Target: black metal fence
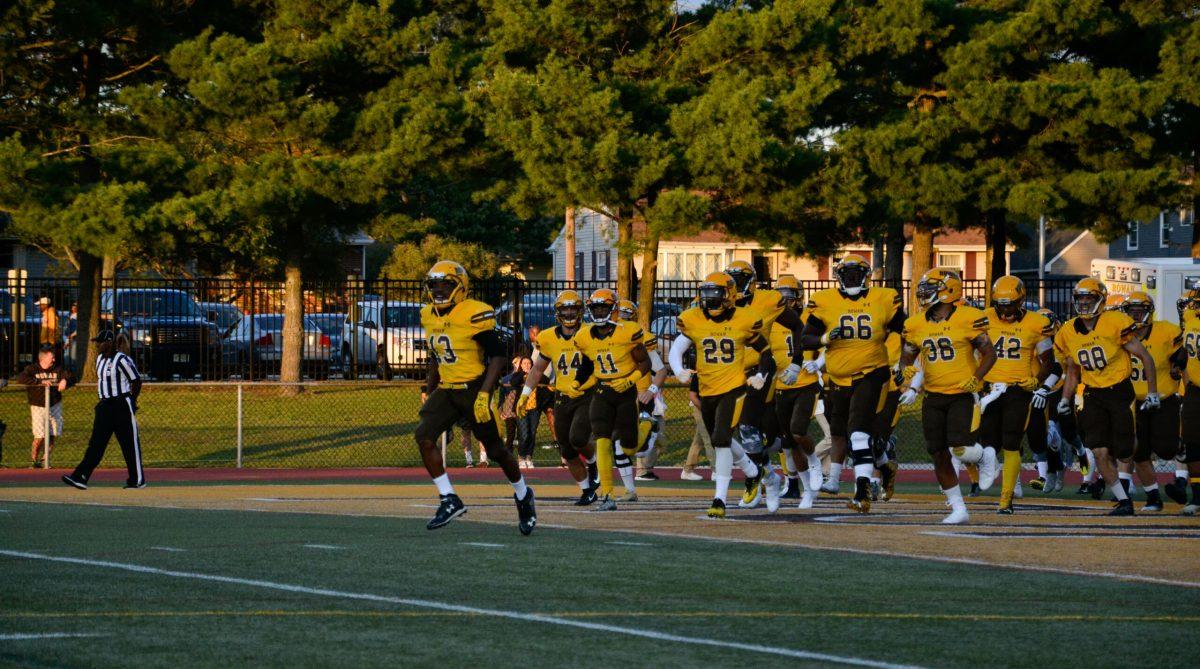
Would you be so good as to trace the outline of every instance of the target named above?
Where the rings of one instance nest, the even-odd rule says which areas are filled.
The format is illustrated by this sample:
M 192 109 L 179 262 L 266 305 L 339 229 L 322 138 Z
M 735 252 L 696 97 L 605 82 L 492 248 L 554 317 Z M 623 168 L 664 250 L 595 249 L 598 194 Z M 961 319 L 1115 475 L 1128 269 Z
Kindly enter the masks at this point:
M 277 376 L 283 351 L 284 286 L 282 282 L 216 278 L 172 279 L 121 278 L 103 285 L 100 307 L 102 326 L 126 334 L 139 367 L 152 380 L 268 380 Z M 303 291 L 302 375 L 307 379 L 424 378 L 426 346 L 418 315 L 424 297 L 421 280 L 380 279 L 305 284 Z M 72 319 L 72 307 L 79 299 L 79 285 L 75 279 L 30 278 L 0 287 L 0 367 L 12 373 L 31 361 L 40 341 L 60 342 L 67 363 L 78 364 L 80 334 Z M 471 282 L 471 296 L 495 306 L 499 325 L 509 333 L 514 353 L 526 346 L 531 327 L 544 328 L 554 325 L 553 300 L 560 291 L 571 288 L 585 295 L 600 287 L 615 287 L 612 281 L 566 281 L 498 279 Z M 660 281 L 655 284 L 651 331 L 669 337 L 673 319 L 694 297 L 699 283 L 695 281 Z M 1045 304 L 1063 316 L 1069 314 L 1072 279 L 1050 279 L 1041 285 L 1035 280 L 1025 282 L 1032 303 L 1044 288 Z M 987 289 L 984 280 L 965 280 L 966 297 L 982 301 Z M 42 297 L 58 313 L 58 327 L 50 333 L 39 304 Z M 800 282 L 808 293 L 836 285 L 832 280 L 808 280 Z M 908 300 L 908 281 L 899 286 Z

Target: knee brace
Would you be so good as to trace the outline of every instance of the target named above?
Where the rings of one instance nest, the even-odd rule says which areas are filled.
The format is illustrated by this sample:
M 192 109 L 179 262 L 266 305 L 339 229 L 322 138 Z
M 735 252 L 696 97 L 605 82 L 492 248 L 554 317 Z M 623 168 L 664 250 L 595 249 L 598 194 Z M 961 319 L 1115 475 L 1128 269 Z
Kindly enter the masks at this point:
M 870 446 L 870 438 L 868 434 L 864 432 L 853 432 L 850 437 L 850 454 L 852 463 L 857 466 L 860 465 L 873 464 L 874 460 Z
M 763 453 L 765 449 L 765 445 L 762 433 L 758 428 L 751 425 L 744 424 L 738 426 L 735 438 L 744 451 L 750 455 L 757 455 Z

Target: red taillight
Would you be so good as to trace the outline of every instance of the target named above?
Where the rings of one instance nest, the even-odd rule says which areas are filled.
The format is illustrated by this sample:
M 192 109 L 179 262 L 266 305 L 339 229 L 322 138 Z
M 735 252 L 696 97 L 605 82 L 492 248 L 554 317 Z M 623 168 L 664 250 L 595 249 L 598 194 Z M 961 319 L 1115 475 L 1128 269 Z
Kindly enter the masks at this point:
M 255 344 L 259 346 L 273 346 L 273 336 L 271 333 L 267 333 L 255 340 Z
M 320 341 L 320 347 L 331 347 L 331 340 L 328 335 L 322 334 Z

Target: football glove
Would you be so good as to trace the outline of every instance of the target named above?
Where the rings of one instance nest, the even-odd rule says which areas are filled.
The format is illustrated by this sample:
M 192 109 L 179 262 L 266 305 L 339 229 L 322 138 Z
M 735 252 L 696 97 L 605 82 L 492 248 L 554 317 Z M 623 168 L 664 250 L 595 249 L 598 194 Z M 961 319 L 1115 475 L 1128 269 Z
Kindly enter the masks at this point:
M 1072 414 L 1072 408 L 1070 399 L 1063 397 L 1059 402 L 1057 406 L 1057 410 L 1059 414 L 1064 416 Z
M 679 373 L 675 374 L 676 379 L 682 384 L 687 385 L 690 381 L 694 373 L 693 370 L 684 369 Z
M 900 406 L 908 406 L 914 404 L 918 394 L 916 390 L 910 389 L 904 391 L 898 398 L 898 402 Z
M 1029 391 L 1033 391 L 1039 387 L 1039 383 L 1036 377 L 1028 377 L 1017 383 L 1017 387 L 1023 390 Z
M 636 381 L 631 375 L 614 380 L 608 384 L 611 389 L 616 392 L 621 393 L 625 392 L 635 385 Z
M 1031 401 L 1031 405 L 1036 409 L 1043 409 L 1047 404 L 1049 395 L 1051 391 L 1043 385 L 1034 391 Z
M 525 386 L 522 389 L 521 395 L 516 404 L 516 411 L 518 418 L 522 418 L 526 416 L 529 411 L 533 410 L 536 406 L 536 395 L 531 387 Z
M 492 419 L 492 415 L 490 403 L 491 401 L 491 394 L 487 392 L 481 391 L 477 395 L 473 409 L 476 423 L 481 424 L 486 423 Z
M 820 370 L 823 363 L 819 360 L 815 360 L 805 361 L 802 366 L 803 370 L 810 375 L 816 375 Z
M 791 363 L 785 368 L 779 376 L 780 382 L 784 385 L 793 385 L 798 379 L 799 374 L 802 368 L 795 363 Z M 685 384 L 687 381 L 680 379 Z
M 972 392 L 970 393 L 978 392 L 982 387 L 982 383 L 978 377 L 971 376 L 958 385 L 959 389 L 965 392 Z
M 762 389 L 765 384 L 766 378 L 760 373 L 756 373 L 756 374 L 747 378 L 747 385 L 756 390 Z
M 1159 393 L 1148 393 L 1140 408 L 1144 411 L 1155 410 L 1160 408 L 1161 404 Z

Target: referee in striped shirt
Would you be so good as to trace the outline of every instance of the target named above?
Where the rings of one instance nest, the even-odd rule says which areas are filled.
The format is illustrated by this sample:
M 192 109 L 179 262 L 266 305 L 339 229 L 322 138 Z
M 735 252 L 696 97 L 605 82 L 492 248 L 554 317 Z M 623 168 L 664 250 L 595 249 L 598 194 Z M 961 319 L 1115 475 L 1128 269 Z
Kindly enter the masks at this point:
M 111 437 L 115 435 L 127 465 L 129 475 L 124 488 L 143 488 L 146 484 L 143 472 L 141 450 L 135 413 L 142 382 L 132 358 L 116 349 L 114 332 L 103 329 L 92 341 L 97 343 L 99 353 L 96 362 L 99 401 L 95 409 L 95 417 L 89 444 L 82 461 L 71 474 L 62 476 L 63 482 L 81 490 L 86 490 L 89 478 L 102 459 Z

